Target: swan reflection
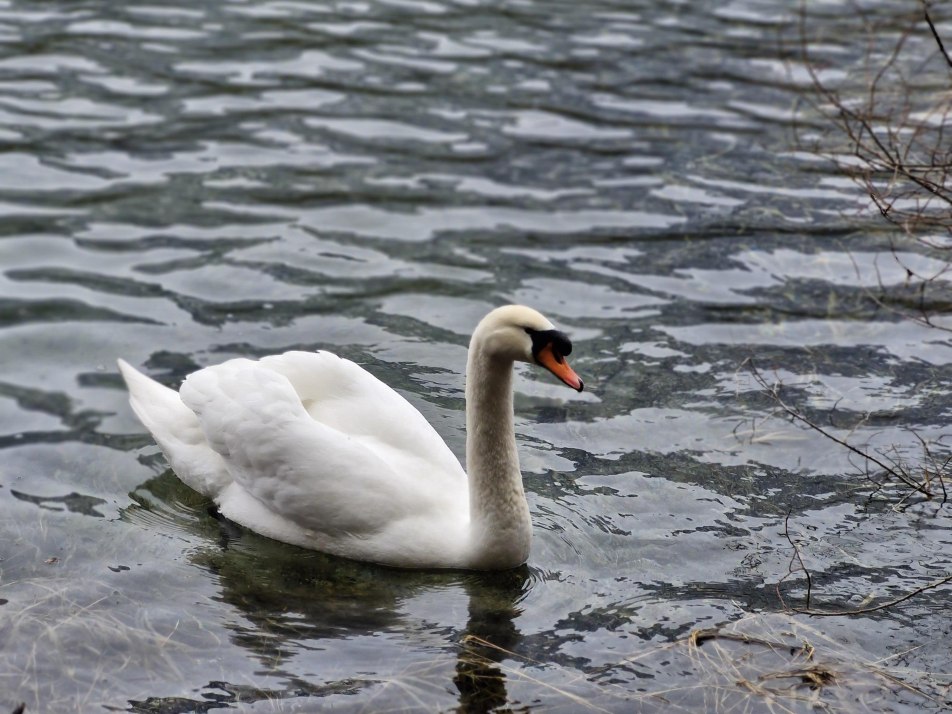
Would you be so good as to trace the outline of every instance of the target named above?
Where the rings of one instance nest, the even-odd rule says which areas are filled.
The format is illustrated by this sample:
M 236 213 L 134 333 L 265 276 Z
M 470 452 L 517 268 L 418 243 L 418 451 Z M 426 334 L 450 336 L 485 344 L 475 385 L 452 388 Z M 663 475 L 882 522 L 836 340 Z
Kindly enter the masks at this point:
M 361 690 L 373 702 L 412 706 L 421 689 L 455 692 L 461 711 L 491 711 L 508 702 L 506 675 L 500 665 L 519 644 L 522 636 L 517 625 L 521 602 L 531 585 L 529 567 L 486 573 L 451 571 L 407 571 L 351 561 L 277 542 L 244 529 L 219 516 L 211 505 L 182 484 L 170 470 L 140 486 L 132 495 L 137 504 L 125 511 L 123 518 L 190 533 L 199 545 L 190 552 L 188 559 L 217 580 L 221 601 L 232 606 L 234 615 L 223 623 L 229 638 L 256 659 L 286 689 L 257 689 L 258 696 L 243 689 L 237 699 L 320 697 Z M 212 681 L 205 689 L 236 691 L 241 683 Z

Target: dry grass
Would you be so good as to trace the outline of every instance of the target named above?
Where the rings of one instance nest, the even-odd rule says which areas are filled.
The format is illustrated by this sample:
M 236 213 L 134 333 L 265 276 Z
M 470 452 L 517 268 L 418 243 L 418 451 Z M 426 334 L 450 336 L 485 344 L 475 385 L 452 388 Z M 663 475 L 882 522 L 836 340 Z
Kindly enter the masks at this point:
M 104 683 L 124 679 L 142 682 L 143 689 L 148 689 L 148 680 L 187 681 L 188 649 L 175 641 L 177 629 L 206 632 L 200 622 L 179 623 L 167 632 L 154 626 L 147 611 L 143 611 L 135 622 L 126 621 L 113 612 L 122 596 L 103 582 L 97 589 L 104 594 L 97 596 L 80 596 L 69 580 L 52 577 L 37 578 L 15 582 L 18 603 L 29 602 L 15 610 L 7 603 L 0 629 L 0 638 L 4 643 L 3 671 L 0 675 L 0 689 L 17 695 L 26 702 L 26 712 L 51 712 L 92 711 L 101 708 Z
M 329 694 L 352 694 L 351 710 L 376 712 L 443 709 L 458 696 L 464 711 L 531 711 L 542 705 L 547 712 L 778 712 L 859 712 L 892 711 L 898 703 L 940 708 L 948 705 L 952 676 L 946 672 L 921 672 L 893 665 L 890 660 L 869 661 L 856 646 L 848 647 L 801 618 L 780 614 L 757 614 L 717 627 L 699 629 L 674 642 L 637 644 L 637 653 L 585 671 L 533 659 L 470 634 L 459 643 L 455 663 L 442 654 L 427 664 L 419 661 L 387 676 L 362 677 L 332 688 L 303 684 L 288 691 L 236 690 L 219 703 L 266 703 L 274 711 L 298 711 L 310 701 L 316 706 Z M 20 612 L 4 625 L 4 642 L 18 643 L 19 666 L 0 675 L 0 686 L 9 691 L 28 691 L 18 686 L 25 682 L 47 682 L 36 698 L 26 701 L 26 711 L 78 712 L 100 709 L 103 684 L 124 676 L 188 682 L 189 648 L 175 642 L 174 634 L 156 630 L 146 618 L 132 627 L 109 614 L 108 597 L 84 603 L 66 596 L 67 589 L 47 582 L 26 584 L 35 591 L 35 605 Z M 141 698 L 135 711 L 193 712 L 194 700 Z M 109 670 L 90 665 L 108 647 Z M 116 650 L 126 648 L 124 663 L 116 667 Z M 229 685 L 219 682 L 215 688 L 228 692 Z M 181 627 L 202 628 L 197 621 Z
M 471 636 L 463 641 L 460 659 L 470 670 L 505 679 L 511 687 L 522 680 L 547 690 L 553 698 L 546 706 L 572 711 L 755 712 L 851 712 L 892 711 L 899 700 L 940 708 L 949 704 L 947 692 L 952 676 L 946 673 L 919 672 L 889 665 L 888 661 L 869 661 L 802 619 L 780 614 L 752 615 L 723 626 L 694 630 L 689 636 L 670 643 L 644 646 L 640 652 L 589 674 L 564 679 L 557 685 L 540 679 L 546 665 Z M 638 686 L 617 682 L 623 672 L 639 672 Z M 586 684 L 602 681 L 597 688 L 580 686 Z

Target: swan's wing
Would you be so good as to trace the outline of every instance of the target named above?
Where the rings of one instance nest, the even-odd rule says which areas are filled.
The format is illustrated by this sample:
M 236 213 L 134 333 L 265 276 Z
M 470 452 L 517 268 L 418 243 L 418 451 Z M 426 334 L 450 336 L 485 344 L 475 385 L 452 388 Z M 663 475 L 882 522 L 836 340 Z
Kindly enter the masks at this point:
M 433 474 L 434 465 L 405 450 L 397 449 L 388 438 L 378 438 L 368 433 L 353 435 L 311 417 L 288 377 L 261 363 L 239 359 L 199 371 L 188 378 L 180 391 L 184 403 L 195 412 L 210 446 L 224 459 L 234 480 L 269 509 L 303 528 L 331 533 L 372 533 L 402 518 L 450 509 L 460 492 L 433 487 L 447 477 Z M 356 409 L 352 384 L 349 392 L 333 391 L 335 400 L 347 400 L 349 409 Z M 372 412 L 391 405 L 363 401 L 368 421 Z M 393 417 L 396 422 L 407 415 L 401 412 Z
M 434 483 L 433 487 L 464 487 L 466 478 L 457 458 L 423 415 L 396 391 L 353 362 L 329 352 L 292 351 L 260 359 L 260 364 L 285 376 L 291 383 L 307 410 L 314 419 L 357 439 L 365 438 L 391 449 L 393 453 L 410 455 L 432 464 L 432 468 L 419 474 L 419 478 L 446 479 L 443 483 Z

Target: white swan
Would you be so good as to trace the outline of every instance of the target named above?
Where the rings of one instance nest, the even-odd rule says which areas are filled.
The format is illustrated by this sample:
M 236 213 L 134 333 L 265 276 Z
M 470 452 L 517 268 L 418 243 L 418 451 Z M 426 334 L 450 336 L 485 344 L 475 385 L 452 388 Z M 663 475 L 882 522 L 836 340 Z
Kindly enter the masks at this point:
M 178 393 L 150 379 L 120 359 L 118 365 L 130 392 L 130 405 L 163 450 L 176 474 L 190 487 L 213 499 L 224 516 L 267 537 L 336 555 L 398 567 L 500 569 L 518 566 L 528 559 L 531 536 L 530 515 L 522 484 L 513 424 L 512 385 L 513 361 L 525 361 L 543 366 L 569 386 L 581 392 L 584 384 L 564 359 L 571 351 L 571 342 L 542 315 L 528 307 L 513 305 L 492 310 L 477 326 L 470 343 L 466 382 L 467 477 L 456 458 L 424 417 L 401 396 L 353 362 L 327 352 L 289 352 L 257 360 L 235 359 L 188 375 Z

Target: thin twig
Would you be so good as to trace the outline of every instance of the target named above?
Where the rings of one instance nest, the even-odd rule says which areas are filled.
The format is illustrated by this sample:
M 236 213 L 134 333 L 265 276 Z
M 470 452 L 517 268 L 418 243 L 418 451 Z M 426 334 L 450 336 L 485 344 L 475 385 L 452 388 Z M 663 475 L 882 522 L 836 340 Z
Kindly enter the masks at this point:
M 724 640 L 740 642 L 744 644 L 754 644 L 773 649 L 789 649 L 789 644 L 781 641 L 771 640 L 748 634 L 723 629 L 719 627 L 694 629 L 687 638 L 688 643 L 695 646 L 700 646 L 710 640 Z M 812 648 L 805 644 L 801 649 L 808 659 L 812 658 Z
M 926 477 L 931 479 L 932 475 L 938 480 L 942 495 L 941 505 L 944 505 L 948 499 L 948 495 L 945 484 L 944 478 L 944 474 L 948 471 L 950 463 L 952 463 L 952 455 L 948 456 L 941 464 L 937 463 L 933 455 L 928 443 L 918 432 L 912 431 L 913 435 L 918 439 L 927 457 L 933 466 L 932 472 L 926 471 Z
M 905 473 L 903 469 L 886 463 L 881 459 L 864 451 L 831 433 L 811 420 L 796 409 L 786 404 L 779 395 L 779 388 L 778 384 L 770 385 L 759 371 L 751 358 L 747 358 L 744 363 L 748 365 L 756 381 L 767 391 L 778 406 L 790 416 L 851 452 L 872 463 L 916 491 L 931 499 L 933 495 L 921 484 L 917 483 Z
M 875 606 L 850 610 L 834 611 L 816 610 L 804 608 L 792 608 L 794 612 L 814 616 L 849 616 L 866 614 L 890 608 L 928 590 L 936 588 L 948 583 L 952 582 L 952 574 L 941 579 L 916 589 L 900 597 Z
M 799 547 L 794 541 L 789 530 L 789 521 L 791 513 L 789 511 L 784 520 L 784 536 L 794 551 L 794 556 L 788 566 L 788 573 L 779 580 L 776 585 L 776 590 L 778 598 L 783 608 L 787 609 L 786 603 L 781 593 L 780 586 L 783 582 L 795 572 L 792 567 L 794 558 L 796 559 L 805 577 L 807 590 L 806 595 L 806 607 L 810 608 L 812 593 L 812 578 L 809 571 L 806 567 Z
M 933 36 L 941 52 L 950 68 L 952 68 L 952 58 L 946 50 L 939 34 L 934 24 L 929 12 L 929 3 L 924 1 L 924 15 Z
M 922 16 L 918 13 L 903 20 L 905 26 L 885 57 L 872 66 L 879 40 L 890 35 L 891 28 L 873 23 L 862 8 L 856 6 L 856 17 L 862 24 L 870 43 L 867 53 L 867 71 L 871 73 L 864 97 L 847 97 L 822 81 L 810 56 L 806 25 L 806 3 L 801 1 L 800 22 L 801 56 L 817 94 L 827 105 L 817 107 L 845 136 L 850 152 L 859 164 L 843 161 L 843 149 L 833 146 L 824 152 L 818 141 L 813 153 L 828 155 L 839 168 L 863 187 L 876 208 L 885 219 L 901 227 L 907 233 L 928 242 L 927 232 L 936 229 L 952 231 L 952 218 L 944 208 L 952 205 L 952 195 L 948 181 L 952 166 L 944 137 L 949 115 L 950 102 L 944 93 L 938 97 L 939 104 L 930 108 L 923 106 L 930 101 L 929 95 L 913 89 L 905 64 L 912 61 L 904 50 Z M 946 63 L 952 68 L 952 61 L 931 18 L 929 0 L 922 0 L 923 12 Z M 911 73 L 918 78 L 923 72 L 922 68 L 914 68 Z

